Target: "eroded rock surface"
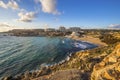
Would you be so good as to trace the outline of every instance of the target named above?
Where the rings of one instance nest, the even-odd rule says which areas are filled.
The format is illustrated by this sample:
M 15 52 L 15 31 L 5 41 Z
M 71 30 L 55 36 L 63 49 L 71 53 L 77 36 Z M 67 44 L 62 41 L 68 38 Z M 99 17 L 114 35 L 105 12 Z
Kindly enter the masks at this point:
M 110 54 L 106 57 L 99 63 L 94 66 L 93 71 L 91 76 L 91 80 L 120 80 L 120 45 L 119 43 L 111 54 Z

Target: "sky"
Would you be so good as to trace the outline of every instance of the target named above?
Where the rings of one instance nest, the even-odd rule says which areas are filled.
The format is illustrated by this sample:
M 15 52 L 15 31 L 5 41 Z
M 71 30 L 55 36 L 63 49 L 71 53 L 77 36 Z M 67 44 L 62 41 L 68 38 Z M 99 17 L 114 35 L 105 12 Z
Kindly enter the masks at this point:
M 67 28 L 76 26 L 84 29 L 93 28 L 97 29 L 102 28 L 120 28 L 120 0 L 0 0 L 0 32 L 2 31 L 6 31 L 12 29 L 26 29 L 39 28 L 43 28 L 43 29 L 48 27 L 53 28 L 59 28 L 59 26 L 64 26 Z

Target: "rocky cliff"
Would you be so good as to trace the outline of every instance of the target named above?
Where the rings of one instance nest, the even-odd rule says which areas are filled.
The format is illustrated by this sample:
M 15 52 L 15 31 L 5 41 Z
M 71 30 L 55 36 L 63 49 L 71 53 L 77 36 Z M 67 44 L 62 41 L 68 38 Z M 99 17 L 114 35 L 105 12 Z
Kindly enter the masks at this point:
M 118 44 L 113 51 L 113 52 L 106 57 L 99 63 L 94 66 L 93 71 L 91 75 L 91 80 L 119 80 L 120 78 L 120 44 Z

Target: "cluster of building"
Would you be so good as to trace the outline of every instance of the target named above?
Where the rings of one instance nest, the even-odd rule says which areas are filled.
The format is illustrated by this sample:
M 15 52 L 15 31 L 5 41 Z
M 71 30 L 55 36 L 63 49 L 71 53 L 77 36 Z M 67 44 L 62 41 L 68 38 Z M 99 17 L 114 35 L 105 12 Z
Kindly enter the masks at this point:
M 67 29 L 63 26 L 60 26 L 59 29 L 49 28 L 47 28 L 44 30 L 49 32 L 50 31 L 55 31 L 66 32 L 70 31 L 71 32 L 80 32 L 81 30 L 81 28 L 79 27 L 71 27 Z
M 60 26 L 59 29 L 52 28 L 40 29 L 14 29 L 11 31 L 16 32 L 70 32 L 68 31 L 73 32 L 80 32 L 81 30 L 81 28 L 79 27 L 71 27 L 67 29 L 63 26 Z
M 61 35 L 68 35 L 68 33 L 73 32 L 81 32 L 81 28 L 79 27 L 71 27 L 67 29 L 65 27 L 61 26 L 60 25 L 59 29 L 52 28 L 40 29 L 16 29 L 9 31 L 9 35 L 10 34 L 14 36 L 44 36 L 49 35 L 47 36 L 52 35 L 58 36 Z

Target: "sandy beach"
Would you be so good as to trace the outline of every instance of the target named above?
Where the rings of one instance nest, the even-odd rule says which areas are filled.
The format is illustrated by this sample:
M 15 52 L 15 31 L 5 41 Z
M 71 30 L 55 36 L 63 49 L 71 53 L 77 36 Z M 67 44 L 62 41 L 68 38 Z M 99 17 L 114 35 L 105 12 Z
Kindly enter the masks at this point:
M 68 37 L 76 40 L 79 40 L 91 43 L 101 46 L 107 46 L 107 44 L 103 42 L 98 38 L 95 38 L 91 36 L 85 36 L 81 37 L 75 36 L 71 36 L 73 37 Z

